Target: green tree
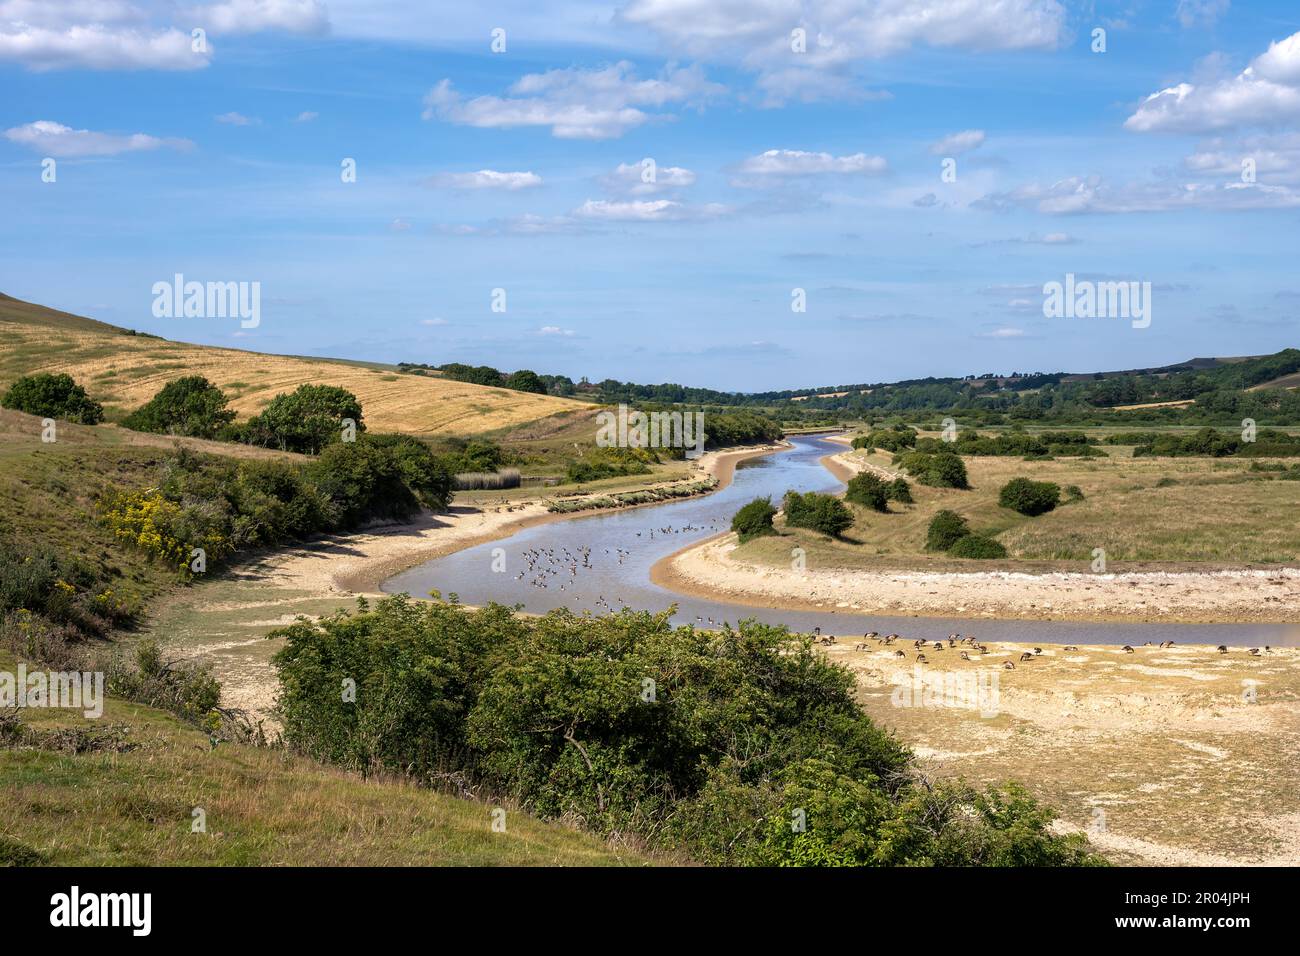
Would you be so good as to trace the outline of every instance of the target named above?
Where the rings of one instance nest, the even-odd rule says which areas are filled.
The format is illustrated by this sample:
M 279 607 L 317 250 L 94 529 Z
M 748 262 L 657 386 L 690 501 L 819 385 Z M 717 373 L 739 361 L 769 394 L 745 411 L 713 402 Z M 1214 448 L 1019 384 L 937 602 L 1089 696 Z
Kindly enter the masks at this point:
M 843 501 L 831 495 L 812 492 L 802 493 L 788 491 L 782 503 L 787 526 L 807 528 L 836 538 L 853 525 L 853 514 Z
M 353 421 L 357 432 L 364 431 L 361 405 L 351 392 L 336 386 L 303 384 L 292 393 L 277 395 L 260 414 L 249 419 L 247 431 L 249 443 L 307 454 L 319 454 L 323 448 L 341 438 L 345 420 Z
M 547 394 L 546 385 L 538 374 L 530 370 L 522 369 L 513 373 L 506 379 L 505 386 L 510 389 L 525 392 L 541 394 Z
M 888 512 L 889 487 L 879 476 L 869 471 L 863 471 L 849 480 L 845 496 L 847 501 L 867 507 L 879 512 Z
M 34 415 L 90 425 L 103 421 L 103 406 L 90 399 L 83 386 L 76 383 L 72 377 L 64 373 L 38 373 L 15 379 L 0 400 L 0 406 Z
M 1060 487 L 1057 483 L 1034 481 L 1023 476 L 1007 482 L 999 492 L 999 504 L 1026 516 L 1037 516 L 1052 510 L 1057 506 L 1060 500 Z
M 740 543 L 744 543 L 758 536 L 774 534 L 773 521 L 776 510 L 772 505 L 770 497 L 755 498 L 736 512 L 731 523 L 731 530 L 737 533 Z
M 204 377 L 195 375 L 180 378 L 166 384 L 150 401 L 123 420 L 124 427 L 138 431 L 214 439 L 222 429 L 233 421 L 235 412 L 227 409 L 228 399 L 219 389 Z

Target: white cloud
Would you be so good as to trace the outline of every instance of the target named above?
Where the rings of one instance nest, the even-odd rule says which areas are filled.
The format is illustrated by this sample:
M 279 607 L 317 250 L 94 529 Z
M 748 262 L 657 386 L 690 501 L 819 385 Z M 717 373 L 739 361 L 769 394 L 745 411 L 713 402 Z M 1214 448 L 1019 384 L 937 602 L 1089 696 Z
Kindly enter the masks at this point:
M 972 129 L 951 134 L 939 140 L 930 146 L 930 152 L 935 155 L 946 156 L 956 156 L 975 149 L 982 145 L 986 137 L 985 131 L 977 129 Z
M 319 113 L 312 111 L 303 111 L 294 118 L 293 122 L 298 123 L 305 123 L 313 121 L 318 118 Z
M 239 126 L 260 125 L 261 120 L 256 118 L 251 118 L 237 112 L 232 111 L 227 113 L 218 115 L 214 117 L 216 122 L 228 125 Z
M 825 152 L 811 152 L 798 150 L 772 149 L 743 161 L 736 169 L 740 175 L 736 184 L 748 184 L 770 178 L 780 179 L 827 174 L 877 175 L 887 171 L 887 161 L 882 157 L 859 153 L 837 157 Z
M 460 189 L 502 189 L 512 191 L 539 186 L 543 181 L 541 177 L 532 172 L 502 172 L 486 169 L 473 172 L 436 174 L 430 180 L 431 185 Z
M 536 334 L 544 336 L 572 336 L 575 334 L 574 330 L 566 329 L 556 326 L 545 326 L 538 329 Z
M 656 79 L 638 79 L 630 62 L 622 61 L 607 67 L 590 70 L 571 68 L 526 75 L 510 87 L 508 97 L 486 95 L 466 99 L 445 79 L 427 93 L 424 102 L 423 118 L 485 128 L 550 127 L 554 137 L 574 139 L 611 139 L 664 114 L 645 111 L 674 104 L 696 104 L 722 92 L 722 87 L 708 82 L 699 66 L 679 68 L 670 63 Z
M 1111 184 L 1096 175 L 1085 177 L 1070 177 L 1051 184 L 1029 183 L 1004 191 L 989 194 L 971 204 L 977 208 L 1001 211 L 1017 208 L 1028 208 L 1047 214 L 1157 212 L 1191 208 L 1232 210 L 1247 209 L 1292 208 L 1300 205 L 1300 192 L 1282 185 L 1235 182 L 1188 182 L 1169 180 Z
M 22 21 L 7 21 L 0 17 L 0 61 L 16 61 L 36 71 L 76 68 L 104 70 L 134 70 L 139 69 L 184 70 L 201 69 L 209 64 L 211 45 L 203 52 L 192 51 L 190 34 L 174 29 L 160 30 L 114 27 L 98 24 L 79 24 L 56 28 L 35 26 Z
M 1008 339 L 1024 337 L 1026 334 L 1025 330 L 1018 327 L 1002 326 L 983 333 L 979 333 L 976 337 L 995 339 Z M 1041 308 L 1041 300 L 1037 305 Z
M 1196 151 L 1184 158 L 1184 168 L 1193 175 L 1210 176 L 1240 181 L 1248 160 L 1253 163 L 1256 179 L 1266 183 L 1300 183 L 1300 132 L 1271 135 L 1256 135 L 1233 141 L 1216 138 L 1200 144 Z
M 329 31 L 329 21 L 325 5 L 317 0 L 222 0 L 222 2 L 196 8 L 191 12 L 199 25 L 205 25 L 212 32 L 222 34 L 245 34 L 271 30 L 275 30 L 306 34 L 319 34 Z
M 1274 44 L 1236 76 L 1197 83 L 1183 82 L 1149 95 L 1125 122 L 1125 127 L 1135 132 L 1207 132 L 1239 127 L 1284 125 L 1300 120 L 1300 31 Z
M 862 85 L 850 79 L 854 64 L 902 53 L 918 45 L 986 51 L 1054 49 L 1066 39 L 1066 10 L 1055 0 L 834 0 L 632 0 L 616 15 L 620 21 L 648 27 L 674 48 L 698 57 L 736 62 L 758 75 L 759 85 L 774 103 L 793 98 L 814 99 L 850 95 Z M 804 52 L 793 52 L 791 35 L 794 28 L 805 30 Z
M 615 169 L 601 178 L 601 182 L 608 193 L 625 196 L 646 196 L 683 189 L 694 184 L 696 180 L 695 172 L 681 167 L 652 165 L 644 163 L 620 163 Z
M 582 219 L 612 221 L 638 221 L 645 222 L 696 220 L 719 217 L 730 211 L 729 207 L 719 204 L 691 205 L 668 199 L 630 201 L 588 200 L 573 212 L 574 216 Z
M 57 157 L 108 156 L 129 152 L 153 150 L 162 147 L 182 149 L 192 148 L 193 143 L 187 139 L 160 138 L 141 133 L 122 135 L 75 129 L 52 121 L 42 120 L 6 130 L 4 136 L 11 141 L 30 148 L 45 155 Z
M 1183 28 L 1191 28 L 1199 26 L 1210 27 L 1229 10 L 1231 0 L 1178 0 L 1176 11 L 1176 16 Z

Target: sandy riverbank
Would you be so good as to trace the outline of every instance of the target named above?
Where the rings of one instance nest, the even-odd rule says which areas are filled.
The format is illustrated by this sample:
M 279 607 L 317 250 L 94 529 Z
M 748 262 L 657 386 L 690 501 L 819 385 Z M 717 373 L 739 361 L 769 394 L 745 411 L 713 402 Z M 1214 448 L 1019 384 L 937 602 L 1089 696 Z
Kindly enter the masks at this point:
M 924 616 L 1038 620 L 1192 623 L 1292 623 L 1300 619 L 1300 569 L 1230 569 L 1207 571 L 1150 571 L 1119 573 L 981 571 L 975 572 L 809 568 L 802 571 L 752 563 L 736 557 L 737 537 L 728 533 L 689 547 L 658 562 L 651 570 L 652 581 L 665 588 L 693 596 L 769 608 L 799 610 L 848 610 L 894 616 Z M 820 462 L 841 482 L 868 468 L 886 478 L 897 477 L 886 469 L 840 454 L 824 456 Z

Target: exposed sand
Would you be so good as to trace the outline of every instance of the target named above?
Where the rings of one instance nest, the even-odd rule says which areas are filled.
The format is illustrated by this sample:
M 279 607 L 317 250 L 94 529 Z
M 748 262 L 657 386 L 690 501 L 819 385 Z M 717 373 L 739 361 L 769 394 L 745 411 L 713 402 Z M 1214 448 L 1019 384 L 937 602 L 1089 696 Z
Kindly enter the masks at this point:
M 1025 645 L 987 641 L 988 655 L 959 647 L 924 648 L 928 663 L 918 665 L 911 641 L 898 640 L 889 648 L 873 641 L 860 651 L 851 637 L 823 650 L 857 674 L 863 706 L 878 723 L 895 731 L 932 774 L 986 784 L 1017 779 L 1062 813 L 1062 828 L 1086 831 L 1094 844 L 1117 862 L 1163 865 L 1300 865 L 1300 649 L 1282 647 L 1256 657 L 1238 649 L 1224 656 L 1207 646 L 1139 647 L 1130 654 L 1115 646 L 1084 645 L 1066 652 L 1062 645 L 1040 644 L 1041 654 L 1021 663 Z M 982 676 L 997 692 L 984 700 L 986 711 L 938 704 L 958 702 L 907 693 L 918 674 L 919 680 Z
M 764 607 L 811 610 L 844 609 L 885 615 L 1050 620 L 1143 621 L 1172 623 L 1279 621 L 1300 621 L 1300 569 L 1100 574 L 1069 572 L 1030 573 L 997 571 L 971 572 L 879 571 L 856 569 L 793 569 L 747 563 L 734 558 L 737 537 L 729 532 L 664 559 L 651 572 L 656 584 L 683 593 Z

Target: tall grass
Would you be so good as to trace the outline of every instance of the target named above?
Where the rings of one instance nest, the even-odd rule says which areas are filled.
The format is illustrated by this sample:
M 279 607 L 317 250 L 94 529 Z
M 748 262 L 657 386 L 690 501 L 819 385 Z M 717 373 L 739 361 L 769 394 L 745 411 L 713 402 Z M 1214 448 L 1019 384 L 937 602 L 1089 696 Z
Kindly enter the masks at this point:
M 521 474 L 517 468 L 507 468 L 496 472 L 469 472 L 457 474 L 453 477 L 453 490 L 494 490 L 518 488 L 521 483 Z

